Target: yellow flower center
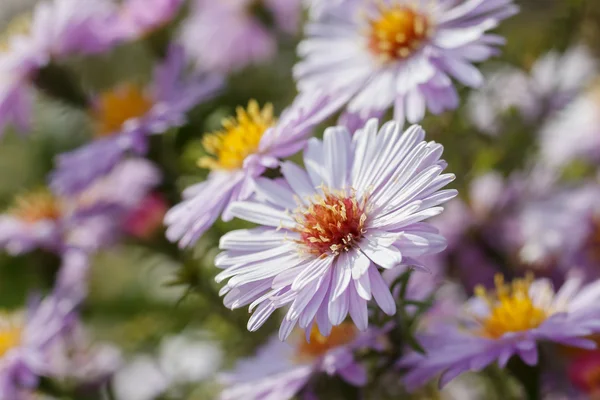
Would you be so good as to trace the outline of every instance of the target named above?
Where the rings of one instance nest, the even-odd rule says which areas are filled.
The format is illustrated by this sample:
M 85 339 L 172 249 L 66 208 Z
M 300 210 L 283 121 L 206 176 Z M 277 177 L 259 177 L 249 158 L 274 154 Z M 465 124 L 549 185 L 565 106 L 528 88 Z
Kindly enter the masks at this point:
M 247 110 L 239 106 L 236 110 L 236 117 L 227 118 L 222 121 L 223 130 L 208 134 L 203 139 L 203 147 L 211 156 L 202 157 L 197 163 L 202 168 L 231 170 L 241 168 L 246 157 L 257 152 L 261 138 L 266 131 L 275 124 L 272 105 L 268 104 L 261 110 L 256 101 L 250 100 Z
M 16 17 L 12 20 L 9 23 L 5 29 L 0 36 L 0 53 L 8 51 L 10 48 L 10 43 L 13 38 L 19 36 L 27 35 L 30 31 L 31 23 L 31 16 L 29 13 L 25 13 Z
M 370 28 L 367 33 L 369 38 L 368 45 L 370 50 L 381 62 L 386 63 L 407 58 L 422 46 L 424 40 L 430 35 L 431 25 L 427 17 L 408 5 L 400 5 L 396 4 L 386 5 L 380 2 L 377 6 L 381 16 L 377 19 L 369 21 Z
M 348 195 L 344 193 L 331 193 L 327 188 L 323 188 L 324 195 L 317 195 L 308 207 L 297 210 L 295 218 L 297 225 L 295 229 L 300 235 L 299 243 L 303 244 L 308 248 L 310 253 L 321 256 L 336 255 L 343 251 L 349 251 L 363 235 L 365 231 L 367 196 L 358 201 L 354 194 Z
M 126 121 L 143 116 L 152 108 L 153 104 L 152 99 L 147 96 L 141 88 L 133 84 L 124 84 L 113 90 L 104 93 L 100 95 L 96 105 L 91 112 L 92 117 L 95 122 L 97 136 L 107 136 L 118 132 Z
M 4 313 L 0 313 L 0 358 L 4 356 L 9 351 L 19 345 L 21 341 L 21 335 L 23 327 L 21 318 L 16 316 Z
M 60 218 L 62 214 L 62 207 L 59 200 L 49 191 L 46 188 L 17 197 L 14 202 L 14 205 L 9 209 L 9 213 L 29 223 L 34 223 L 43 220 L 56 220 Z
M 480 335 L 492 338 L 498 338 L 509 332 L 520 332 L 535 328 L 545 321 L 548 316 L 546 311 L 535 306 L 529 295 L 529 289 L 534 277 L 530 275 L 523 279 L 516 279 L 510 284 L 505 284 L 502 274 L 495 277 L 496 292 L 492 294 L 487 293 L 485 289 L 481 285 L 475 288 L 476 295 L 486 301 L 490 309 L 489 315 L 485 318 L 479 321 L 481 325 Z
M 356 338 L 357 330 L 353 323 L 345 322 L 338 326 L 334 326 L 329 336 L 327 337 L 323 336 L 319 331 L 316 325 L 312 328 L 309 342 L 305 341 L 304 332 L 301 333 L 301 338 L 297 350 L 296 356 L 299 361 L 309 361 L 322 356 L 330 350 L 340 346 L 345 345 L 351 342 Z

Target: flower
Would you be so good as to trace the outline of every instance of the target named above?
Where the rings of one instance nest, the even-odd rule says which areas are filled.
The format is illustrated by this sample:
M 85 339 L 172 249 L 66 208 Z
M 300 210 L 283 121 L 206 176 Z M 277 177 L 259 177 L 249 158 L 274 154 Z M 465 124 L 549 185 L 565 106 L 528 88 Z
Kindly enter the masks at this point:
M 473 0 L 458 3 L 438 0 L 416 4 L 407 0 L 384 0 L 375 2 L 364 0 L 346 2 L 333 12 L 331 20 L 308 23 L 306 28 L 307 38 L 298 46 L 298 53 L 303 59 L 295 66 L 294 73 L 301 91 L 321 88 L 326 91 L 345 88 L 356 93 L 346 108 L 348 112 L 362 117 L 387 110 L 393 104 L 396 121 L 418 122 L 424 117 L 426 108 L 435 114 L 458 107 L 458 97 L 451 76 L 467 86 L 478 87 L 483 83 L 483 75 L 470 63 L 485 60 L 497 53 L 496 46 L 505 42 L 502 37 L 486 33 L 502 20 L 516 13 L 519 9 L 509 0 Z
M 541 163 L 555 169 L 559 169 L 574 161 L 585 161 L 597 164 L 600 160 L 600 141 L 598 133 L 598 127 L 600 123 L 597 112 L 600 108 L 600 85 L 595 85 L 590 91 L 577 98 L 563 110 L 555 115 L 546 122 L 541 129 L 540 133 Z M 567 136 L 565 132 L 571 133 Z
M 184 201 L 171 209 L 165 216 L 165 223 L 168 227 L 166 234 L 170 241 L 178 241 L 181 247 L 190 246 L 213 224 L 220 215 L 227 221 L 233 218 L 228 206 L 234 201 L 247 199 L 253 192 L 253 180 L 269 168 L 276 168 L 279 164 L 279 159 L 293 155 L 304 147 L 313 127 L 336 111 L 340 102 L 332 102 L 329 98 L 318 93 L 306 93 L 296 99 L 290 107 L 283 111 L 279 120 L 275 121 L 271 104 L 261 109 L 256 101 L 250 101 L 247 110 L 240 107 L 236 109 L 236 118 L 224 119 L 222 131 L 207 135 L 203 140 L 204 148 L 210 155 L 199 160 L 199 166 L 212 170 L 206 181 L 187 188 L 183 193 Z
M 425 333 L 419 338 L 426 351 L 426 355 L 414 354 L 406 355 L 400 364 L 411 368 L 403 380 L 409 389 L 414 389 L 441 373 L 440 383 L 441 387 L 465 371 L 479 371 L 496 360 L 502 369 L 513 355 L 519 356 L 527 365 L 535 365 L 538 361 L 537 343 L 541 341 L 548 341 L 575 347 L 594 348 L 596 343 L 586 337 L 600 331 L 598 300 L 600 296 L 600 280 L 584 285 L 581 274 L 572 274 L 557 293 L 547 278 L 533 280 L 532 276 L 516 279 L 511 284 L 505 283 L 501 275 L 496 276 L 496 290 L 491 294 L 481 287 L 477 288 L 475 297 L 469 300 L 456 320 L 456 325 L 448 325 L 443 331 L 430 334 Z
M 366 385 L 367 373 L 364 367 L 354 359 L 354 351 L 361 348 L 378 346 L 376 331 L 361 333 L 350 323 L 344 323 L 333 328 L 330 337 L 323 337 L 316 328 L 312 330 L 307 339 L 301 331 L 287 342 L 282 342 L 273 336 L 253 357 L 239 361 L 234 369 L 221 375 L 220 380 L 225 387 L 220 397 L 221 400 L 236 400 L 240 399 L 257 400 L 268 398 L 282 400 L 291 399 L 308 384 L 310 378 L 319 373 L 324 372 L 331 376 L 338 375 L 350 384 L 357 386 Z
M 300 0 L 266 0 L 259 2 L 248 0 L 230 0 L 217 2 L 209 0 L 196 0 L 190 16 L 184 22 L 180 35 L 180 41 L 191 58 L 196 60 L 198 67 L 212 71 L 231 72 L 239 70 L 249 65 L 266 62 L 275 55 L 277 48 L 277 43 L 275 32 L 260 19 L 259 14 L 265 14 L 271 19 L 277 29 L 287 33 L 294 33 L 298 28 L 301 15 Z
M 368 326 L 367 302 L 373 298 L 385 313 L 392 315 L 396 312 L 396 304 L 378 268 L 389 269 L 398 265 L 421 265 L 413 258 L 444 250 L 445 241 L 432 226 L 422 221 L 444 211 L 440 205 L 457 195 L 455 190 L 438 190 L 454 179 L 453 174 L 441 174 L 447 164 L 440 157 L 444 149 L 441 145 L 423 140 L 426 133 L 416 125 L 402 133 L 400 123 L 388 122 L 378 131 L 378 120 L 372 119 L 352 137 L 344 127 L 327 128 L 322 142 L 313 137 L 304 153 L 305 171 L 292 162 L 284 162 L 280 168 L 285 179 L 272 181 L 264 178 L 256 179 L 256 197 L 230 205 L 231 215 L 263 226 L 254 229 L 231 231 L 221 238 L 220 247 L 223 251 L 215 260 L 216 266 L 225 270 L 215 277 L 220 282 L 229 279 L 222 292 L 226 306 L 233 309 L 250 304 L 250 311 L 256 309 L 248 323 L 249 331 L 256 331 L 277 308 L 290 306 L 278 333 L 283 341 L 297 323 L 309 333 L 316 319 L 321 334 L 328 336 L 333 326 L 341 324 L 349 313 L 358 328 L 363 332 Z
M 58 156 L 56 169 L 51 176 L 51 187 L 57 192 L 63 194 L 72 194 L 83 190 L 97 179 L 110 171 L 128 152 L 143 156 L 147 151 L 149 135 L 165 133 L 168 129 L 183 125 L 186 120 L 185 113 L 198 104 L 214 96 L 223 81 L 215 75 L 195 75 L 191 77 L 182 77 L 185 67 L 185 56 L 181 48 L 171 47 L 166 60 L 156 69 L 153 85 L 145 90 L 131 84 L 124 84 L 98 97 L 90 114 L 94 122 L 96 138 L 93 142 L 71 152 Z
M 317 20 L 327 15 L 331 10 L 335 10 L 336 7 L 338 7 L 348 0 L 304 0 L 305 5 L 309 10 L 311 18 Z
M 8 36 L 4 43 L 0 44 L 0 133 L 9 123 L 22 131 L 28 130 L 31 122 L 31 110 L 34 94 L 33 85 L 38 73 L 54 59 L 76 54 L 93 54 L 107 50 L 111 45 L 111 39 L 100 28 L 111 15 L 110 3 L 104 0 L 47 0 L 37 4 L 31 16 L 22 16 L 16 19 L 8 30 Z
M 533 65 L 528 73 L 513 67 L 503 67 L 489 76 L 483 88 L 471 94 L 468 101 L 469 107 L 469 116 L 475 125 L 485 133 L 496 134 L 501 130 L 500 116 L 511 108 L 515 107 L 527 122 L 533 122 L 537 119 L 546 118 L 563 109 L 584 90 L 593 80 L 597 71 L 597 63 L 585 46 L 579 45 L 571 48 L 563 54 L 552 51 L 539 58 Z
M 0 399 L 20 399 L 19 394 L 21 389 L 34 389 L 38 383 L 38 377 L 48 375 L 52 373 L 48 349 L 69 327 L 73 320 L 74 304 L 64 299 L 54 296 L 49 296 L 40 301 L 34 301 L 25 314 L 13 313 L 0 313 Z
M 150 239 L 162 226 L 163 220 L 168 208 L 167 203 L 163 196 L 157 193 L 151 193 L 145 197 L 135 209 L 127 215 L 122 228 L 130 235 L 142 239 Z
M 110 383 L 116 399 L 121 400 L 151 400 L 155 399 L 167 390 L 169 384 L 167 379 L 160 370 L 156 361 L 150 355 L 140 355 L 132 360 L 118 371 Z

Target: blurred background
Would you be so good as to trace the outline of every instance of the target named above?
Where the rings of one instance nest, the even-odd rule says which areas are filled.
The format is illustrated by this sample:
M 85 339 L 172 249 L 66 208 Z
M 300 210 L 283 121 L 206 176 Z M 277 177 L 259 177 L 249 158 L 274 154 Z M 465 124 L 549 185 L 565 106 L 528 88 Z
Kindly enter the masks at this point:
M 481 65 L 489 82 L 479 92 L 461 88 L 461 108 L 438 116 L 428 115 L 423 123 L 429 139 L 443 144 L 450 171 L 458 176 L 452 187 L 459 188 L 461 213 L 452 213 L 459 223 L 469 224 L 468 232 L 456 232 L 448 252 L 439 259 L 470 295 L 475 280 L 489 282 L 497 271 L 517 275 L 532 269 L 537 275 L 555 277 L 557 265 L 540 248 L 546 245 L 560 248 L 562 239 L 544 238 L 548 231 L 529 212 L 553 204 L 548 214 L 560 213 L 580 188 L 596 185 L 600 150 L 600 85 L 598 63 L 600 52 L 600 0 L 518 0 L 522 12 L 503 23 L 497 31 L 508 40 L 501 55 Z M 200 142 L 203 134 L 218 129 L 221 119 L 252 99 L 273 103 L 278 112 L 290 103 L 296 93 L 291 71 L 296 60 L 295 47 L 301 37 L 300 27 L 283 31 L 257 6 L 255 16 L 277 39 L 277 52 L 250 65 L 231 68 L 224 93 L 191 111 L 188 123 L 179 130 L 152 138 L 150 158 L 160 166 L 164 181 L 135 211 L 135 215 L 122 221 L 123 236 L 112 246 L 94 255 L 89 295 L 82 310 L 86 333 L 107 352 L 104 361 L 120 364 L 113 382 L 114 397 L 121 400 L 168 399 L 213 399 L 220 388 L 213 377 L 222 368 L 230 367 L 238 357 L 251 354 L 277 326 L 272 320 L 257 333 L 246 332 L 247 310 L 230 311 L 221 305 L 213 261 L 221 234 L 245 225 L 239 221 L 219 222 L 190 250 L 182 252 L 164 238 L 162 216 L 178 199 L 183 188 L 206 177 L 195 161 L 204 154 Z M 92 138 L 88 112 L 41 94 L 36 97 L 34 127 L 26 139 L 8 129 L 0 148 L 0 203 L 8 209 L 17 195 L 45 184 L 56 154 L 76 148 Z M 70 59 L 65 63 L 81 77 L 81 85 L 86 91 L 99 92 L 122 82 L 148 83 L 163 38 L 192 36 L 196 9 L 192 3 L 159 32 L 117 48 L 105 55 Z M 53 284 L 59 263 L 56 257 L 40 250 L 18 257 L 0 254 L 0 305 L 5 309 L 21 308 L 31 290 L 47 291 Z M 35 0 L 1 0 L 0 5 L 0 42 L 11 32 L 11 21 L 31 9 Z M 523 223 L 533 221 L 520 231 L 528 234 L 499 232 L 498 219 L 516 224 Z M 501 248 L 482 243 L 482 230 L 496 229 Z M 519 183 L 536 193 L 499 203 L 511 189 L 518 192 Z M 475 278 L 463 270 L 465 264 L 485 265 L 490 270 Z M 484 386 L 482 398 L 494 398 L 488 382 L 476 383 Z M 464 249 L 474 243 L 484 260 Z M 372 388 L 370 398 L 387 398 L 378 388 Z M 460 392 L 444 394 L 445 398 L 462 399 Z M 350 398 L 333 389 L 333 398 Z M 436 398 L 430 392 L 414 398 Z

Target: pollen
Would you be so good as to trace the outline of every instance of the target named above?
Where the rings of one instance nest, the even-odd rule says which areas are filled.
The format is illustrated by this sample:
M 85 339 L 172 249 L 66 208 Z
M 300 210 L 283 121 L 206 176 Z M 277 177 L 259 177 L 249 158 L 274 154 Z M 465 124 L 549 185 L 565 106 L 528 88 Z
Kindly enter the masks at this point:
M 129 120 L 140 117 L 147 113 L 153 106 L 152 100 L 139 86 L 132 84 L 124 84 L 112 90 L 102 93 L 97 100 L 95 105 L 91 112 L 91 115 L 95 123 L 95 129 L 96 135 L 100 137 L 107 136 L 116 133 L 121 130 L 124 123 Z
M 495 280 L 496 289 L 494 294 L 489 293 L 481 286 L 476 287 L 475 292 L 477 296 L 486 301 L 490 309 L 490 313 L 487 317 L 480 320 L 481 326 L 480 334 L 485 337 L 498 338 L 507 333 L 524 331 L 536 328 L 547 319 L 548 313 L 544 310 L 535 306 L 529 294 L 529 289 L 534 277 L 530 275 L 523 279 L 516 279 L 510 284 L 505 283 L 502 275 L 496 275 Z
M 367 218 L 366 208 L 368 199 L 366 196 L 358 200 L 354 193 L 348 194 L 342 192 L 334 193 L 323 186 L 323 195 L 315 195 L 308 207 L 302 207 L 295 211 L 296 230 L 300 235 L 299 243 L 303 244 L 309 252 L 319 256 L 337 255 L 344 251 L 348 251 L 353 248 L 366 232 L 365 225 Z
M 296 356 L 299 361 L 309 361 L 322 356 L 330 350 L 340 346 L 345 345 L 353 341 L 356 337 L 357 333 L 357 328 L 351 323 L 345 322 L 337 326 L 334 326 L 329 336 L 327 337 L 323 336 L 319 331 L 316 325 L 312 328 L 309 341 L 307 342 L 302 334 L 297 350 Z
M 29 223 L 33 223 L 44 220 L 56 220 L 60 218 L 62 214 L 62 209 L 60 201 L 47 189 L 41 189 L 17 197 L 14 202 L 14 205 L 7 211 L 14 216 Z
M 31 24 L 32 18 L 30 13 L 26 13 L 16 17 L 10 21 L 0 36 L 0 53 L 8 51 L 10 48 L 11 42 L 15 37 L 22 36 L 29 34 L 31 28 Z
M 430 35 L 431 29 L 431 25 L 427 17 L 411 6 L 398 4 L 392 2 L 388 5 L 380 1 L 376 4 L 379 11 L 379 17 L 369 21 L 369 28 L 367 31 L 369 49 L 381 62 L 385 63 L 405 59 L 422 47 L 423 43 Z
M 246 157 L 258 151 L 261 138 L 266 131 L 275 124 L 272 104 L 267 104 L 261 109 L 255 100 L 250 100 L 247 109 L 239 106 L 236 110 L 236 116 L 222 120 L 222 130 L 205 135 L 203 139 L 203 147 L 210 155 L 199 159 L 198 164 L 201 168 L 228 170 L 232 170 L 241 168 Z
M 0 358 L 2 358 L 6 353 L 20 344 L 22 335 L 22 319 L 14 315 L 4 313 L 0 313 Z

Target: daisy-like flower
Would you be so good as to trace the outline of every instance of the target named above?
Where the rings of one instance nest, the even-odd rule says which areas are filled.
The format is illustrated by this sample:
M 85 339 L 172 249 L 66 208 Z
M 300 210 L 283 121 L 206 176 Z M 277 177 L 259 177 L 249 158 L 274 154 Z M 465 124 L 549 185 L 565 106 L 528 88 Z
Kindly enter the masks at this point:
M 270 103 L 261 109 L 256 101 L 250 101 L 247 110 L 240 107 L 236 110 L 236 117 L 223 120 L 223 130 L 205 136 L 203 140 L 204 149 L 211 155 L 201 158 L 198 162 L 200 167 L 211 169 L 207 180 L 187 188 L 183 193 L 184 201 L 174 207 L 166 214 L 167 236 L 171 241 L 178 241 L 181 247 L 192 245 L 216 220 L 222 214 L 223 220 L 228 221 L 233 217 L 229 209 L 230 202 L 247 199 L 253 192 L 253 179 L 261 175 L 266 169 L 279 167 L 279 159 L 291 156 L 303 148 L 312 129 L 338 109 L 340 101 L 334 102 L 318 93 L 307 93 L 298 97 L 290 107 L 283 111 L 279 120 L 275 119 Z
M 333 328 L 330 337 L 323 337 L 316 328 L 311 331 L 309 338 L 305 338 L 304 332 L 300 332 L 287 342 L 283 342 L 273 337 L 253 357 L 239 361 L 234 369 L 221 375 L 220 380 L 225 387 L 220 397 L 221 400 L 237 400 L 246 399 L 250 400 L 273 399 L 284 400 L 291 399 L 303 389 L 316 374 L 325 373 L 331 376 L 337 375 L 352 385 L 363 386 L 367 381 L 367 373 L 364 367 L 354 359 L 354 352 L 362 348 L 382 346 L 377 341 L 376 331 L 361 333 L 351 324 L 347 322 Z
M 440 157 L 444 148 L 439 144 L 424 141 L 425 132 L 415 125 L 402 134 L 400 123 L 388 122 L 378 131 L 378 120 L 372 120 L 352 137 L 345 127 L 330 128 L 325 131 L 324 140 L 311 139 L 304 154 L 305 171 L 289 161 L 281 165 L 284 180 L 257 179 L 256 184 L 257 196 L 246 201 L 234 203 L 230 208 L 231 215 L 263 226 L 254 229 L 233 231 L 223 236 L 219 245 L 223 251 L 214 261 L 217 266 L 224 269 L 216 278 L 218 282 L 229 279 L 221 292 L 226 306 L 233 309 L 248 305 L 254 312 L 248 323 L 249 331 L 256 331 L 277 308 L 290 306 L 279 331 L 280 339 L 286 339 L 296 324 L 310 333 L 316 319 L 321 334 L 328 336 L 333 326 L 341 324 L 349 313 L 358 328 L 363 331 L 368 327 L 367 302 L 373 298 L 385 313 L 392 315 L 396 312 L 396 304 L 379 270 L 402 265 L 421 265 L 413 258 L 444 250 L 445 241 L 430 224 L 421 221 L 443 212 L 442 204 L 456 195 L 456 190 L 439 190 L 454 179 L 453 174 L 441 174 L 447 164 Z
M 25 131 L 29 129 L 31 117 L 31 110 L 34 94 L 34 83 L 39 71 L 45 67 L 54 59 L 76 54 L 91 54 L 104 51 L 111 46 L 112 39 L 101 28 L 110 17 L 112 8 L 109 2 L 102 0 L 49 0 L 38 3 L 31 16 L 19 16 L 7 30 L 6 37 L 0 40 L 0 133 L 10 123 L 20 130 Z
M 330 20 L 309 23 L 306 29 L 307 37 L 298 47 L 298 53 L 304 59 L 293 69 L 300 91 L 320 88 L 326 91 L 344 88 L 354 91 L 355 95 L 346 107 L 348 112 L 363 117 L 387 110 L 393 105 L 396 120 L 418 122 L 424 117 L 426 108 L 435 114 L 458 107 L 458 98 L 451 77 L 468 86 L 477 87 L 483 83 L 483 76 L 471 63 L 485 60 L 498 52 L 496 47 L 505 41 L 502 37 L 487 33 L 502 20 L 516 13 L 519 9 L 509 0 L 470 0 L 459 2 L 436 0 L 429 2 L 415 2 L 407 0 L 347 1 L 332 13 Z
M 535 280 L 531 277 L 516 279 L 510 284 L 504 282 L 500 274 L 496 279 L 496 290 L 491 293 L 480 287 L 476 289 L 476 296 L 468 301 L 459 316 L 456 325 L 448 325 L 444 330 L 422 336 L 420 340 L 426 351 L 426 355 L 412 354 L 406 356 L 400 364 L 412 368 L 403 380 L 410 390 L 424 384 L 441 373 L 440 382 L 442 386 L 466 371 L 479 371 L 496 360 L 503 369 L 512 356 L 519 356 L 527 365 L 535 365 L 538 361 L 537 342 L 545 341 L 582 348 L 595 348 L 595 343 L 587 337 L 600 331 L 600 309 L 597 304 L 600 297 L 600 280 L 586 285 L 579 274 L 573 274 L 556 293 L 549 280 L 544 278 Z
M 267 61 L 275 55 L 277 48 L 276 30 L 292 34 L 298 30 L 301 14 L 301 0 L 265 0 L 261 1 L 245 0 L 226 0 L 217 2 L 210 0 L 196 0 L 191 14 L 184 23 L 179 40 L 191 58 L 195 59 L 199 67 L 213 71 L 228 72 L 239 70 L 249 65 L 262 63 Z M 260 14 L 267 13 L 275 26 L 269 27 L 260 18 Z
M 23 390 L 33 389 L 37 386 L 40 376 L 50 376 L 52 372 L 49 349 L 71 325 L 74 320 L 74 304 L 66 300 L 54 296 L 50 296 L 34 304 L 24 313 L 0 313 L 0 399 L 20 400 L 25 398 L 21 396 Z
M 191 108 L 215 95 L 222 84 L 222 78 L 212 75 L 183 76 L 186 64 L 184 51 L 178 47 L 172 47 L 166 59 L 156 70 L 152 85 L 144 89 L 132 84 L 124 84 L 97 97 L 90 112 L 94 125 L 96 140 L 76 150 L 58 156 L 56 169 L 51 176 L 51 186 L 57 193 L 72 194 L 83 190 L 97 179 L 111 171 L 126 154 L 145 155 L 150 135 L 165 133 L 168 129 L 183 125 L 186 120 L 186 114 Z

